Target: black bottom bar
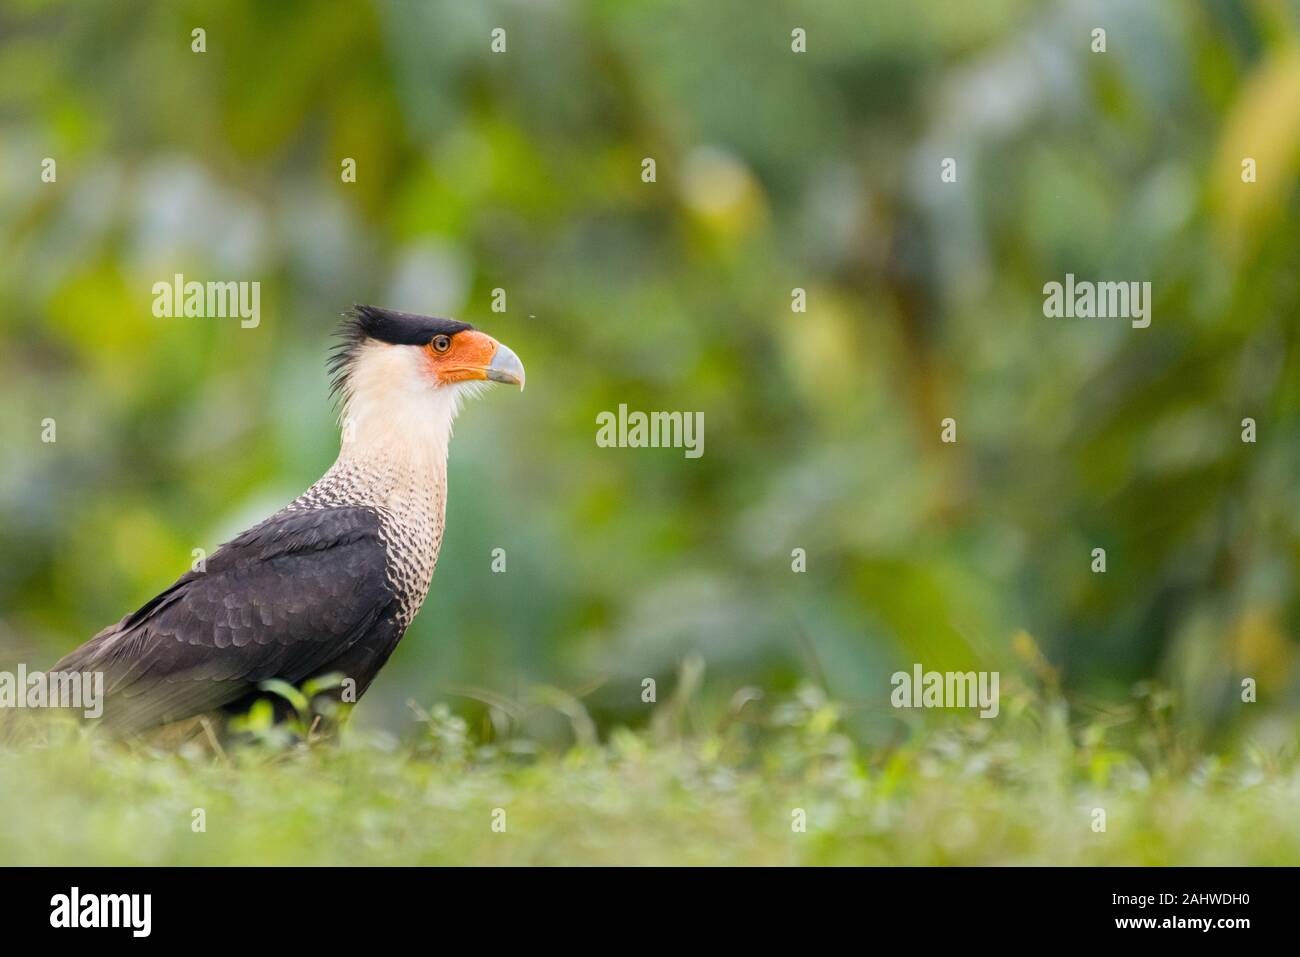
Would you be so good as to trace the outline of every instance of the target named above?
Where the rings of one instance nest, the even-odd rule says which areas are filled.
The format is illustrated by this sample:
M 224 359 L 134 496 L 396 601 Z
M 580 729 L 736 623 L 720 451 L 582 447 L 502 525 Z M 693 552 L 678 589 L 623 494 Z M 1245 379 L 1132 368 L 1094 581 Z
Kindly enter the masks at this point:
M 1132 938 L 1232 942 L 1259 931 L 1278 933 L 1293 924 L 1293 871 L 1286 869 L 917 869 L 749 870 L 573 869 L 540 873 L 519 869 L 104 869 L 49 868 L 0 870 L 0 918 L 7 940 L 40 936 L 176 942 L 234 939 L 256 932 L 259 944 L 328 942 L 331 947 L 375 945 L 402 933 L 428 940 L 432 927 L 448 941 L 459 931 L 488 932 L 496 945 L 504 933 L 539 942 L 561 931 L 590 942 L 598 932 L 677 935 L 685 925 L 705 926 L 733 943 L 770 934 L 774 921 L 816 934 L 851 925 L 855 934 L 919 933 L 927 946 L 944 941 L 989 942 L 988 934 L 1050 929 L 1057 939 Z

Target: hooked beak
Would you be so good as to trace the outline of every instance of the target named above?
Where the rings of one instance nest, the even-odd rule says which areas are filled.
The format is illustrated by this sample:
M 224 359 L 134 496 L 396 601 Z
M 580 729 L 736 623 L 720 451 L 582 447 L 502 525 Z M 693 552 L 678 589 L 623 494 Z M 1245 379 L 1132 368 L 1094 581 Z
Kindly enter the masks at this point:
M 492 381 L 510 384 L 517 384 L 523 392 L 525 381 L 525 371 L 522 363 L 514 352 L 503 344 L 498 342 L 490 363 L 486 369 L 486 378 Z

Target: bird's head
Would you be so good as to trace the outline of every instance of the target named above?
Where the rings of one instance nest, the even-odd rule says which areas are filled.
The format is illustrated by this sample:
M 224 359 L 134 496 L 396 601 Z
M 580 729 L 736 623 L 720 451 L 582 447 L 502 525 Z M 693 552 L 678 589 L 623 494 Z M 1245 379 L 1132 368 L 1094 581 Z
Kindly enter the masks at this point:
M 403 313 L 372 306 L 357 305 L 343 320 L 339 345 L 331 357 L 332 389 L 343 401 L 346 444 L 349 428 L 360 439 L 372 438 L 392 442 L 419 442 L 419 433 L 433 430 L 433 438 L 444 443 L 462 401 L 492 381 L 524 387 L 525 373 L 522 363 L 512 350 L 469 324 L 453 320 Z

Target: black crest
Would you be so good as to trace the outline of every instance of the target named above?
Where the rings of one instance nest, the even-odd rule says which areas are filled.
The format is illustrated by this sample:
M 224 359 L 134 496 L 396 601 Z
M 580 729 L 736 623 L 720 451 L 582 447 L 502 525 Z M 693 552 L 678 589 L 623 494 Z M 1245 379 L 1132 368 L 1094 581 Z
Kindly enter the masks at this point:
M 437 334 L 451 335 L 474 328 L 470 324 L 454 320 L 400 312 L 373 306 L 356 304 L 345 316 L 338 331 L 339 342 L 330 357 L 328 368 L 331 375 L 331 395 L 346 394 L 349 375 L 354 361 L 362 345 L 369 339 L 400 345 L 427 345 Z

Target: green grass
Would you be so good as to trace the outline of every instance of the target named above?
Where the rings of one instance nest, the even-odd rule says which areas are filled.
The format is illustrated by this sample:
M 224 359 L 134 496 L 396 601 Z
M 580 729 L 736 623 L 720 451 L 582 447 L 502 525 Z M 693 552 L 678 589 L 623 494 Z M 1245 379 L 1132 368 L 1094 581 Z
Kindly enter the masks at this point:
M 1251 745 L 1217 756 L 1190 751 L 1171 728 L 1172 710 L 1147 698 L 1083 721 L 1071 720 L 1063 700 L 1004 690 L 1002 716 L 988 721 L 952 715 L 926 714 L 900 745 L 867 747 L 846 733 L 842 709 L 812 689 L 786 699 L 707 710 L 696 702 L 687 722 L 681 703 L 669 703 L 650 729 L 615 729 L 595 743 L 582 715 L 574 726 L 590 743 L 552 752 L 515 737 L 485 745 L 472 740 L 464 722 L 441 709 L 414 721 L 404 740 L 351 730 L 337 743 L 248 745 L 218 756 L 200 749 L 172 753 L 115 745 L 66 728 L 0 747 L 0 864 L 1300 864 L 1300 777 L 1290 725 L 1273 751 Z M 806 811 L 807 832 L 792 831 L 792 810 Z M 1106 810 L 1106 832 L 1093 831 L 1093 808 Z M 195 808 L 205 811 L 206 832 L 192 830 Z M 505 832 L 491 829 L 496 808 L 505 809 Z

